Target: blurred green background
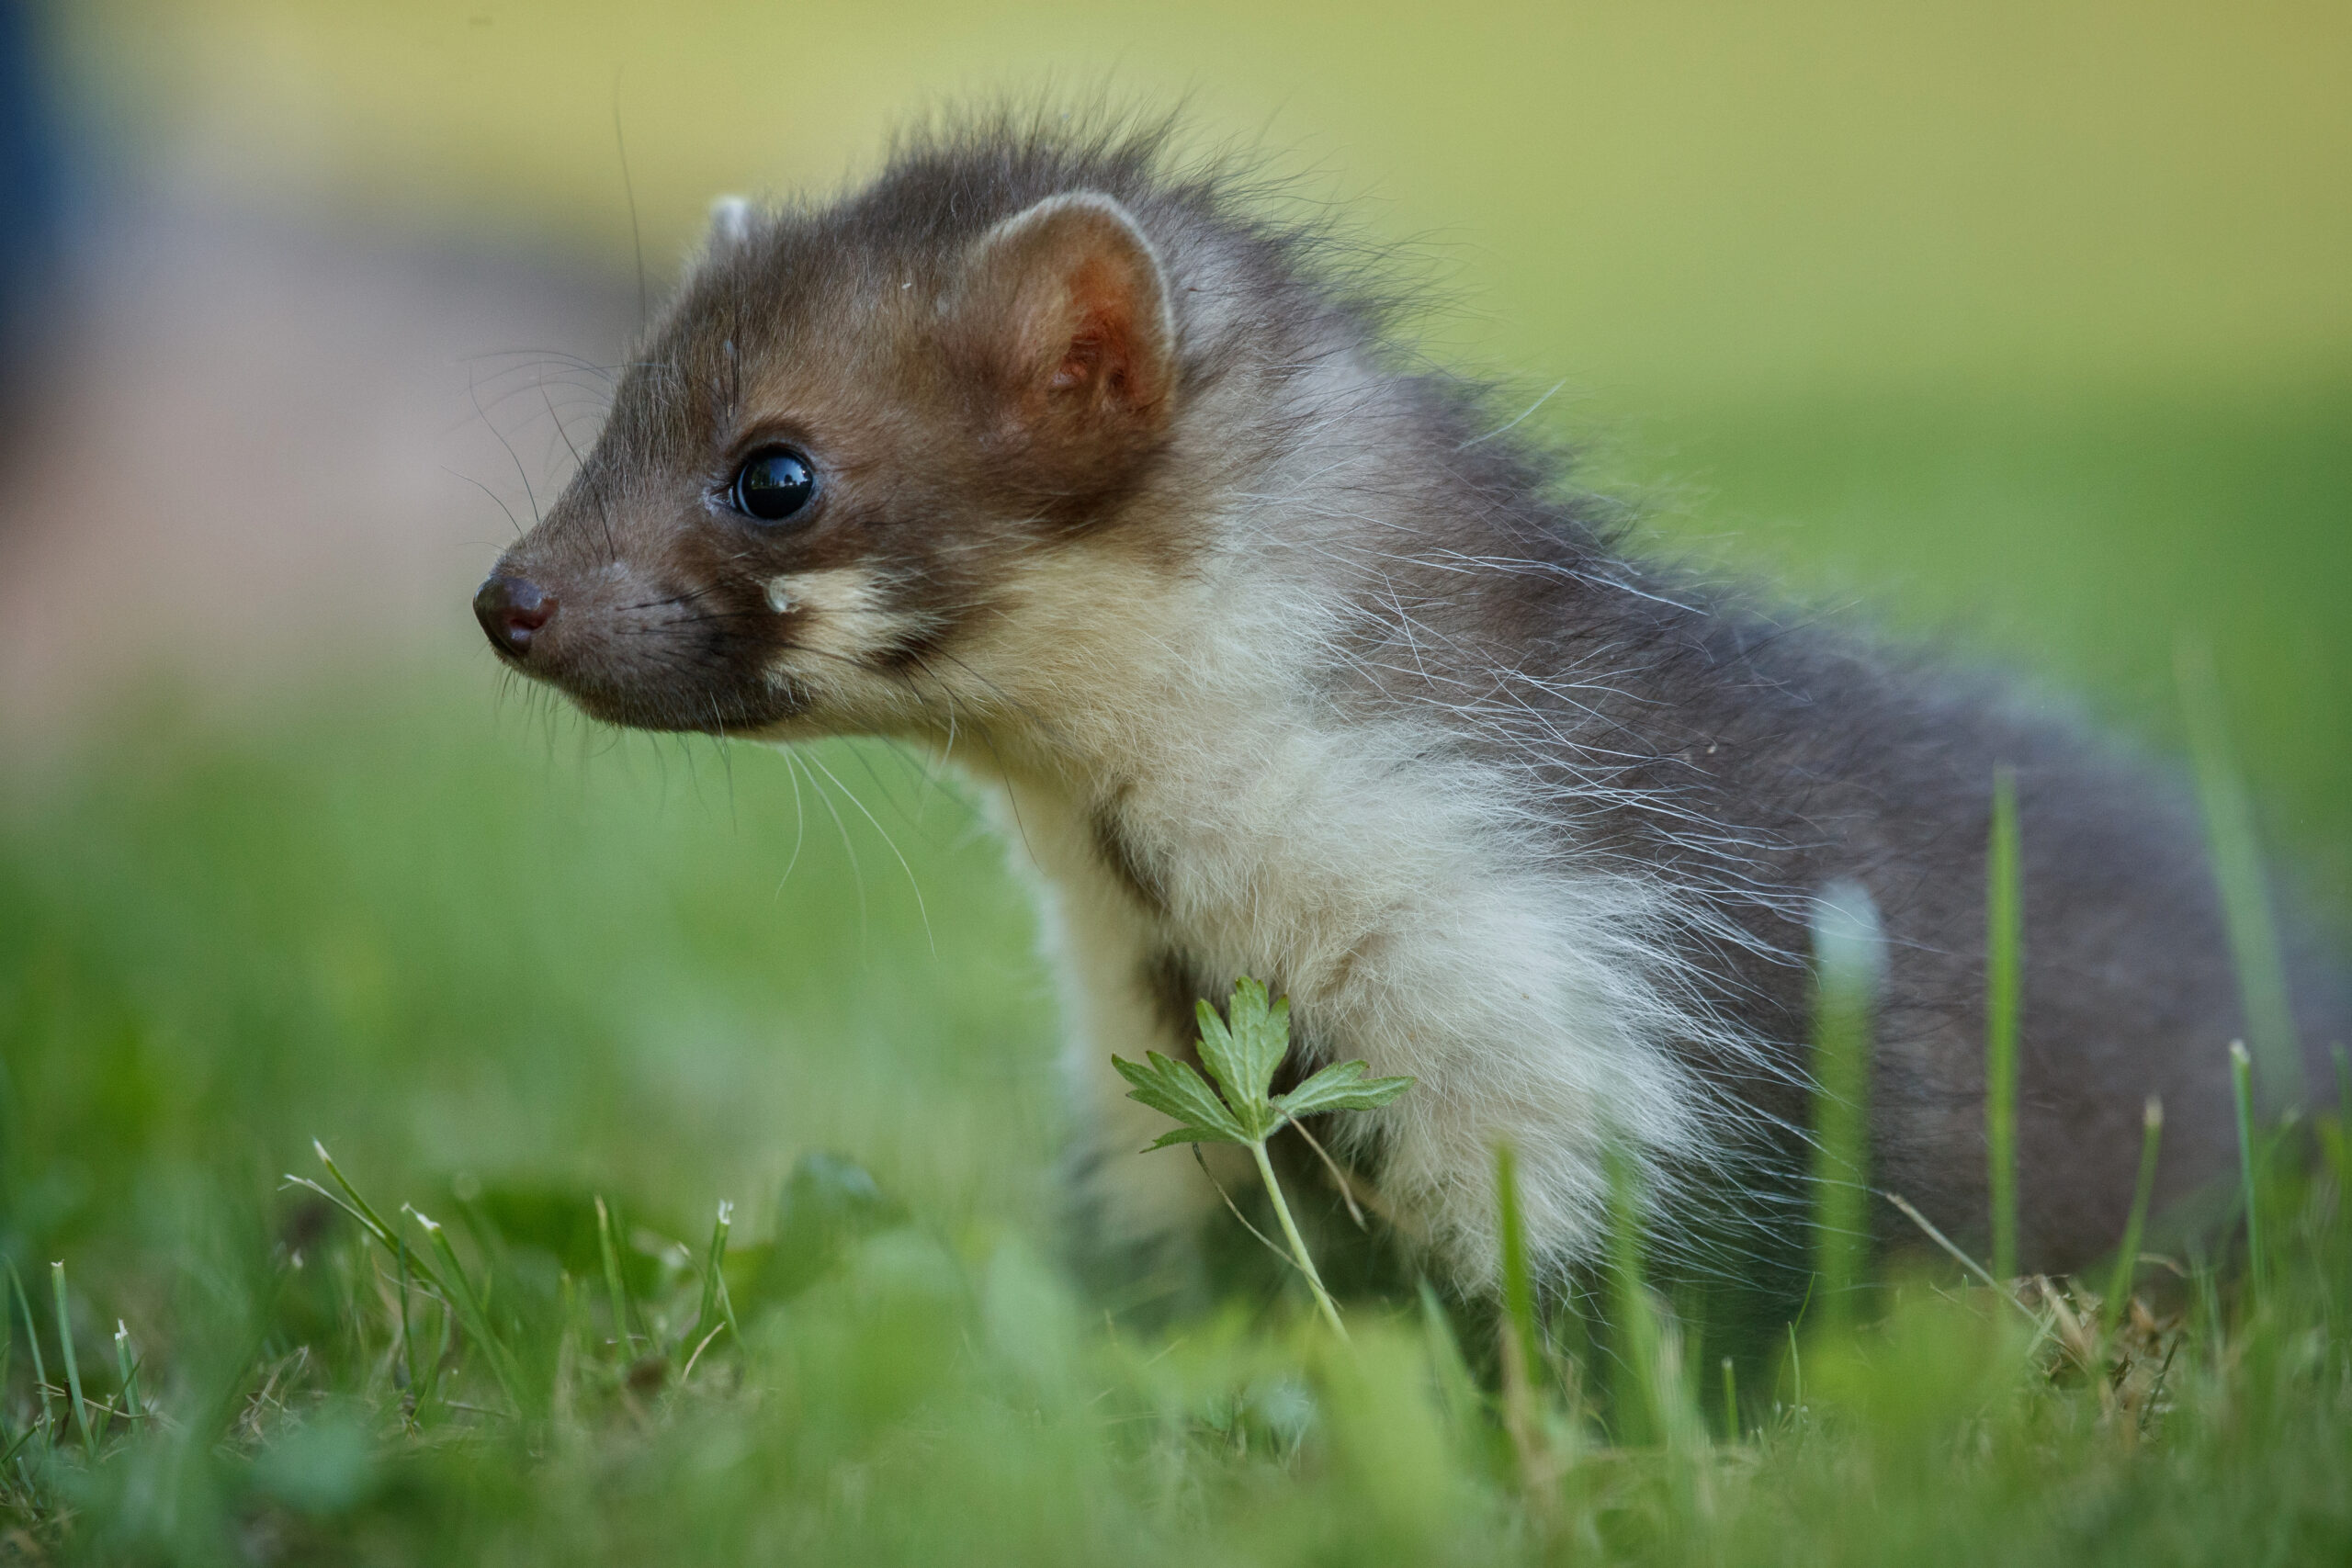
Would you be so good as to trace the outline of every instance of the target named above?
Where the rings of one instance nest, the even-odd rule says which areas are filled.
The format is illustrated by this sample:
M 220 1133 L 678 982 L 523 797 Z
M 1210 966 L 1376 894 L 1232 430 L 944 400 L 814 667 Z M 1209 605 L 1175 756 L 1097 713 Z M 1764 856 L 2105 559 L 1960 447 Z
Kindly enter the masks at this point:
M 1188 107 L 1199 144 L 1262 144 L 1302 201 L 1336 201 L 1438 287 L 1421 346 L 1546 400 L 1532 423 L 1590 446 L 1594 480 L 1646 502 L 1646 548 L 1766 576 L 1779 593 L 1942 639 L 2163 747 L 2177 735 L 2170 658 L 2183 634 L 2211 639 L 2274 850 L 2334 909 L 2352 890 L 2352 8 L 2338 5 L 991 6 L 127 3 L 87 0 L 49 13 L 60 104 L 108 202 L 210 214 L 245 247 L 175 297 L 173 320 L 267 281 L 279 254 L 309 257 L 307 306 L 286 324 L 341 390 L 390 373 L 331 346 L 377 305 L 370 255 L 435 254 L 619 303 L 574 339 L 546 344 L 486 318 L 457 347 L 616 357 L 635 313 L 635 256 L 663 288 L 716 193 L 826 189 L 873 165 L 891 128 L 936 106 L 1007 91 Z M 499 687 L 463 605 L 506 526 L 473 482 L 529 505 L 493 454 L 406 514 L 421 531 L 463 525 L 408 578 L 336 563 L 340 468 L 400 429 L 292 425 L 184 496 L 141 466 L 141 448 L 284 344 L 237 324 L 178 400 L 93 422 L 104 463 L 0 504 L 0 562 L 24 604 L 98 603 L 110 647 L 150 611 L 309 628 L 262 676 L 192 637 L 78 685 L 57 642 L 0 761 L 0 1042 L 6 1068 L 8 1244 L 75 1250 L 119 1299 L 153 1274 L 180 1187 L 260 1192 L 318 1136 L 378 1190 L 413 1194 L 458 1172 L 619 1190 L 679 1231 L 719 1195 L 742 1200 L 751 1230 L 797 1152 L 838 1147 L 946 1227 L 1043 1229 L 1057 1132 L 1052 1006 L 1019 886 L 957 795 L 882 746 L 831 746 L 799 765 L 754 749 L 607 737 Z M 157 528 L 209 504 L 190 559 L 243 558 L 241 491 L 313 474 L 328 500 L 288 515 L 316 573 L 269 601 L 117 585 L 133 545 L 73 555 L 75 513 L 40 499 L 131 479 L 129 510 Z M 501 426 L 460 378 L 431 407 L 447 427 Z M 132 333 L 117 355 L 135 380 L 149 340 Z M 434 321 L 444 296 L 422 287 L 403 308 Z M 332 631 L 376 603 L 367 638 Z

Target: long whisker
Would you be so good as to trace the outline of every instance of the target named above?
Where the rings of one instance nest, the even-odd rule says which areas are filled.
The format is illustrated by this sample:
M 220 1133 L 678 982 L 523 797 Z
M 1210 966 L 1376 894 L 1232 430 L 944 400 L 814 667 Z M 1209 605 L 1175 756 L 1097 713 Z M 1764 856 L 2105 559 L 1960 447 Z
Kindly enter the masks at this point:
M 861 863 L 843 820 L 812 770 L 808 775 L 812 791 L 834 820 L 852 867 L 854 884 L 857 892 L 860 912 L 860 937 L 862 945 L 869 939 L 868 910 Z M 804 766 L 810 766 L 814 760 L 804 753 L 799 757 Z
M 477 487 L 496 504 L 504 514 L 518 537 L 523 534 L 524 530 L 509 506 L 491 487 L 480 480 L 457 469 L 444 466 L 443 471 Z
M 811 755 L 806 761 L 827 775 L 883 838 L 886 845 L 901 866 L 914 894 L 927 942 L 933 958 L 938 954 L 921 887 L 910 865 L 888 830 L 856 795 L 842 784 L 821 761 Z
M 787 767 L 787 775 L 791 782 L 795 805 L 796 834 L 793 850 L 785 871 L 778 880 L 775 895 L 780 900 L 785 886 L 788 883 L 801 855 L 806 835 L 806 815 L 800 789 L 798 766 L 794 755 L 794 749 L 788 747 L 779 749 Z
M 533 512 L 535 525 L 543 519 L 527 473 L 512 444 L 482 408 L 469 370 L 469 390 L 478 415 L 507 453 L 526 491 L 526 498 Z

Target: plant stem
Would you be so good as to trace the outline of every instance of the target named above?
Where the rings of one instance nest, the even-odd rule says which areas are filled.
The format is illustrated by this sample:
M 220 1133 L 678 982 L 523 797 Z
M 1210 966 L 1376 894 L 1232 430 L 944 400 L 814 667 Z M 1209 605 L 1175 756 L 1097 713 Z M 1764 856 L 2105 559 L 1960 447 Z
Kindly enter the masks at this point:
M 1320 1311 L 1335 1333 L 1344 1341 L 1349 1337 L 1334 1303 L 1322 1283 L 1307 1248 L 1298 1232 L 1269 1158 L 1264 1140 L 1260 1139 L 1249 1145 L 1295 1260 L 1309 1285 Z

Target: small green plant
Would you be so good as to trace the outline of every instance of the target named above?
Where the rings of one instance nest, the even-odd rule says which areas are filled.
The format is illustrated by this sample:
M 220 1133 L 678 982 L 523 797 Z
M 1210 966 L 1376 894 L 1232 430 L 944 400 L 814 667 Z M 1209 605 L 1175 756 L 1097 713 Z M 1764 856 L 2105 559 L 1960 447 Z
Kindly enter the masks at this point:
M 1265 986 L 1246 976 L 1238 980 L 1224 1019 L 1205 999 L 1196 1003 L 1200 1055 L 1216 1087 L 1213 1089 L 1191 1065 L 1151 1051 L 1142 1066 L 1114 1055 L 1113 1065 L 1133 1087 L 1129 1097 L 1172 1118 L 1180 1124 L 1150 1145 L 1152 1149 L 1206 1143 L 1235 1143 L 1250 1149 L 1295 1263 L 1332 1329 L 1345 1339 L 1346 1331 L 1296 1226 L 1267 1153 L 1267 1142 L 1285 1126 L 1313 1113 L 1379 1109 L 1401 1096 L 1415 1081 L 1409 1077 L 1370 1078 L 1368 1063 L 1355 1059 L 1325 1066 L 1287 1094 L 1272 1095 L 1272 1078 L 1290 1050 L 1288 999 L 1270 1004 Z

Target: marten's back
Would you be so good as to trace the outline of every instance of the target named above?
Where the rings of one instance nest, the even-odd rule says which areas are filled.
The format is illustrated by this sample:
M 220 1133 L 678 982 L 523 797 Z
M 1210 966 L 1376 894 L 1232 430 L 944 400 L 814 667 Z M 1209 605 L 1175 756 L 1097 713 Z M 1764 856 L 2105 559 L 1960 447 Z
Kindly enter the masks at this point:
M 1824 629 L 1785 625 L 1652 582 L 1654 596 L 1617 598 L 1622 646 L 1672 645 L 1679 656 L 1646 660 L 1620 734 L 1641 734 L 1651 761 L 1631 772 L 1717 825 L 1724 852 L 1647 852 L 1737 908 L 1758 942 L 1702 956 L 1727 978 L 1724 997 L 1752 1038 L 1786 1043 L 1799 1064 L 1810 1002 L 1802 906 L 1772 895 L 1852 878 L 1871 893 L 1888 938 L 1872 1089 L 1873 1180 L 1913 1201 L 1953 1235 L 1981 1242 L 1989 1222 L 1985 1122 L 1986 872 L 1996 769 L 2013 771 L 2018 808 L 2024 948 L 2019 1066 L 2020 1264 L 2050 1271 L 2081 1265 L 2114 1247 L 2126 1219 L 2150 1096 L 2164 1103 L 2160 1207 L 2233 1168 L 2236 1136 L 2226 1047 L 2247 1032 L 2229 936 L 2193 794 L 2178 773 L 2075 720 L 2034 714 L 1996 681 L 1951 674 Z M 2329 1044 L 2352 1030 L 2352 987 L 2284 878 L 2280 903 L 2303 1075 L 2299 1087 L 2269 1086 L 2278 1100 L 2333 1101 Z M 1768 1118 L 1803 1125 L 1811 1120 L 1801 1077 L 1715 1064 Z M 1890 1208 L 1879 1226 L 1892 1240 L 1917 1240 Z M 1626 820 L 1626 841 L 1657 837 L 1642 820 Z

